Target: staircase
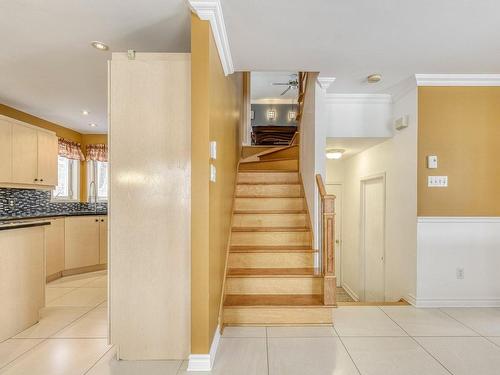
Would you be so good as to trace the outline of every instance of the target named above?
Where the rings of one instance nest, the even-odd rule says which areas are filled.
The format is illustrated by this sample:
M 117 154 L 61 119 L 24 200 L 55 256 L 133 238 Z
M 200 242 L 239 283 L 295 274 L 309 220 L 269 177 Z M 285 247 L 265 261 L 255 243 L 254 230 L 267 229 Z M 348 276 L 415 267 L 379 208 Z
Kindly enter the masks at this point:
M 224 325 L 332 324 L 332 306 L 325 306 L 323 302 L 323 276 L 315 273 L 314 264 L 315 251 L 312 247 L 312 234 L 308 212 L 298 169 L 298 145 L 278 147 L 248 157 L 240 161 L 234 202 L 231 237 L 227 263 L 222 319 Z

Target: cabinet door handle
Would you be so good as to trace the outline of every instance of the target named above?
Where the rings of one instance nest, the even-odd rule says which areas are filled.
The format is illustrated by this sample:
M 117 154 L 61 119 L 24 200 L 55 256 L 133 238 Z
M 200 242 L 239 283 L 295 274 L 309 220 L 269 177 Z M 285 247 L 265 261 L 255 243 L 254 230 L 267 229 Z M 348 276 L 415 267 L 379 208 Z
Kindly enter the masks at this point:
M 103 218 L 101 221 L 102 222 L 104 222 Z
M 42 182 L 45 180 L 41 179 L 39 180 Z
M 33 180 L 36 182 L 39 180 L 36 178 Z
M 95 219 L 95 222 L 98 222 L 98 219 Z

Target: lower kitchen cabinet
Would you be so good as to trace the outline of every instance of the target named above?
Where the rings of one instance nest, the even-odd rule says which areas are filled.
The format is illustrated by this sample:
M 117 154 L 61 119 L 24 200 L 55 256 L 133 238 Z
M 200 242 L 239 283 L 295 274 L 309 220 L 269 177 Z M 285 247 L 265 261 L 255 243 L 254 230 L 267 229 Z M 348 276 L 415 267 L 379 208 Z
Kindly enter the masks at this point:
M 100 242 L 99 249 L 99 263 L 102 264 L 107 264 L 108 252 L 108 238 L 107 231 L 108 233 L 107 224 L 107 217 L 103 216 L 99 218 L 99 238 Z
M 45 226 L 45 238 L 46 260 L 46 277 L 54 276 L 58 277 L 57 274 L 62 272 L 65 267 L 65 218 L 60 218 L 58 219 L 51 219 L 51 225 Z
M 100 257 L 99 252 L 100 239 L 99 238 L 100 231 L 99 224 L 99 218 L 95 216 L 81 216 L 77 217 L 67 217 L 65 220 L 65 270 L 90 266 L 99 264 Z

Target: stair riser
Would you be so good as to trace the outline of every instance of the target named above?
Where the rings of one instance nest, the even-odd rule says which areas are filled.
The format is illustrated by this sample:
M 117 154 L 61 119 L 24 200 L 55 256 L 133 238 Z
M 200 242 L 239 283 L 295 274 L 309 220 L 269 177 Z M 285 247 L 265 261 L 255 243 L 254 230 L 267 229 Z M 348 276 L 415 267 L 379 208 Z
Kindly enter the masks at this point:
M 298 146 L 293 146 L 295 147 L 292 147 L 277 151 L 267 154 L 259 156 L 260 160 L 268 160 L 284 158 L 294 158 L 298 159 L 299 154 L 299 150 Z
M 244 196 L 267 197 L 299 197 L 303 196 L 301 186 L 297 184 L 298 185 L 238 185 L 236 189 L 236 196 Z
M 294 171 L 298 170 L 298 160 L 274 160 L 272 161 L 262 161 L 254 162 L 240 163 L 239 169 L 240 171 L 249 170 L 287 170 Z
M 304 198 L 235 198 L 234 210 L 305 210 L 305 202 Z
M 313 277 L 232 277 L 226 279 L 226 294 L 322 294 L 322 279 Z
M 233 217 L 233 226 L 236 227 L 308 227 L 308 218 L 306 214 L 235 214 Z
M 311 244 L 311 237 L 309 232 L 233 232 L 231 236 L 231 245 L 236 246 L 240 245 L 265 246 L 279 245 L 298 246 L 306 246 Z
M 333 324 L 333 312 L 331 308 L 305 307 L 298 307 L 268 308 L 264 307 L 254 308 L 238 307 L 236 308 L 225 308 L 223 318 L 225 324 L 233 325 L 244 324 L 259 324 L 263 325 L 270 324 Z
M 238 175 L 238 183 L 299 183 L 299 178 L 298 173 L 294 172 L 268 173 L 263 173 L 255 172 L 249 173 L 240 172 Z
M 314 267 L 314 253 L 256 253 L 258 254 L 250 253 L 230 253 L 229 256 L 228 267 L 231 268 L 305 268 Z

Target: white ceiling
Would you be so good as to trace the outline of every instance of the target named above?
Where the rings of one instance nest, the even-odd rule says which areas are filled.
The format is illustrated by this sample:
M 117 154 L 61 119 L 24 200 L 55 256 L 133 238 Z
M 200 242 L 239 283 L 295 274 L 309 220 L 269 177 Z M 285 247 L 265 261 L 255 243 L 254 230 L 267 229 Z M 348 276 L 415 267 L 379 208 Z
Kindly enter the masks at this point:
M 189 10 L 184 0 L 52 0 L 48 1 L 32 0 L 17 0 L 13 1 L 0 1 L 0 33 L 2 40 L 0 51 L 0 103 L 2 103 L 84 133 L 107 132 L 107 62 L 112 52 L 121 52 L 131 49 L 150 52 L 188 52 L 190 48 Z M 101 52 L 91 47 L 90 42 L 96 40 L 103 41 L 111 47 L 109 52 Z M 90 111 L 89 117 L 81 114 L 83 108 Z M 98 128 L 88 127 L 90 122 L 98 123 Z
M 236 70 L 255 71 L 320 71 L 323 76 L 333 76 L 337 79 L 327 90 L 338 93 L 393 93 L 416 73 L 500 73 L 500 2 L 496 0 L 427 0 L 413 1 L 391 0 L 358 0 L 354 2 L 342 0 L 221 0 L 232 58 Z M 3 37 L 0 52 L 0 102 L 82 132 L 106 132 L 107 61 L 111 52 L 100 52 L 88 46 L 91 41 L 100 40 L 110 45 L 111 51 L 188 52 L 190 48 L 189 9 L 185 0 L 11 0 L 0 1 L 0 33 Z M 382 82 L 372 85 L 366 84 L 365 77 L 374 72 L 383 74 Z M 81 115 L 82 108 L 90 110 L 88 118 Z M 89 128 L 89 122 L 97 122 L 98 128 Z
M 337 78 L 327 91 L 341 93 L 367 93 L 376 92 L 391 93 L 392 88 L 416 73 L 500 73 L 500 0 L 421 0 L 417 1 L 387 0 L 359 0 L 355 1 L 337 0 L 249 0 L 243 1 L 221 0 L 235 70 L 283 71 L 318 71 L 327 76 L 333 76 Z M 377 84 L 367 84 L 365 78 L 372 73 L 382 73 L 383 81 Z
M 290 76 L 297 73 L 295 72 L 251 72 L 251 83 L 250 87 L 251 91 L 251 98 L 254 102 L 255 100 L 274 99 L 281 99 L 279 100 L 288 99 L 290 102 L 298 97 L 298 93 L 296 89 L 292 89 L 283 95 L 279 95 L 289 86 L 281 86 L 273 85 L 273 83 L 287 83 L 292 77 Z
M 388 138 L 379 137 L 379 138 L 355 138 L 327 138 L 326 147 L 327 150 L 340 149 L 345 150 L 342 157 L 343 158 L 339 160 L 344 160 L 374 146 L 387 140 Z

